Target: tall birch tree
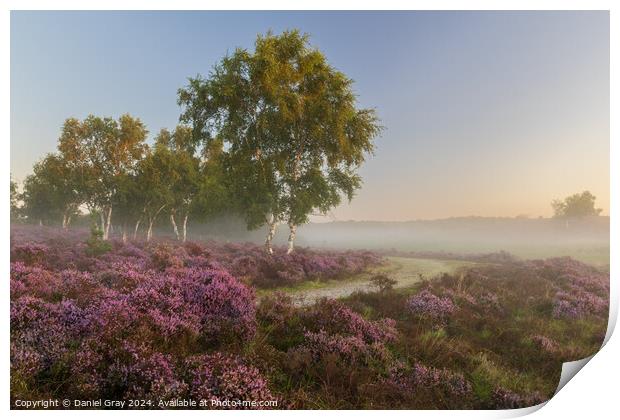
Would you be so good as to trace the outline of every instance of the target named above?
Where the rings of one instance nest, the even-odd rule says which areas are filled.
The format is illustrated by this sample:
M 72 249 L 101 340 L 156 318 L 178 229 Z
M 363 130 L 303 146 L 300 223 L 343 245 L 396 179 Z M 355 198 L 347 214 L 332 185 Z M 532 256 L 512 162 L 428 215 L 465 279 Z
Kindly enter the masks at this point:
M 112 220 L 113 204 L 119 185 L 126 175 L 134 173 L 138 162 L 142 159 L 147 149 L 145 141 L 148 133 L 145 126 L 140 120 L 124 113 L 118 120 L 109 117 L 103 118 L 90 115 L 82 121 L 72 118 L 66 120 L 59 141 L 58 149 L 66 162 L 82 177 L 85 196 L 85 202 L 91 212 L 97 212 L 100 216 L 103 239 L 108 239 Z
M 352 87 L 353 81 L 328 63 L 324 55 L 317 49 L 310 46 L 308 37 L 295 30 L 276 35 L 270 33 L 256 38 L 254 52 L 239 48 L 216 65 L 208 77 L 190 78 L 187 86 L 179 90 L 179 104 L 184 108 L 180 120 L 192 126 L 194 141 L 208 143 L 218 140 L 225 144 L 228 177 L 233 180 L 233 190 L 249 228 L 267 225 L 266 250 L 271 253 L 276 226 L 285 222 L 289 228 L 288 253 L 293 252 L 297 226 L 308 222 L 310 214 L 323 214 L 339 204 L 344 197 L 350 200 L 362 183 L 356 171 L 373 149 L 373 141 L 381 129 L 374 109 L 359 108 Z

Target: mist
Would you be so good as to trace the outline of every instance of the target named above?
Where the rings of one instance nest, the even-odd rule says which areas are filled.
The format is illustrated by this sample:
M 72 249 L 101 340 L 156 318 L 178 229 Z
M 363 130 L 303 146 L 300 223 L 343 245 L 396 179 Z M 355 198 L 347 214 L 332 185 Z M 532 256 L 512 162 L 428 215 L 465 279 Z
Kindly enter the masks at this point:
M 609 216 L 599 216 L 570 219 L 548 218 L 503 218 L 469 217 L 403 222 L 351 221 L 306 224 L 299 228 L 297 239 L 299 246 L 329 249 L 365 249 L 389 252 L 426 251 L 471 254 L 506 251 L 520 258 L 542 258 L 568 256 L 596 265 L 609 265 Z M 226 216 L 207 223 L 192 225 L 190 239 L 262 243 L 266 233 L 266 227 L 248 231 L 242 220 Z M 288 233 L 287 225 L 280 225 L 276 233 L 275 245 L 285 245 Z M 159 231 L 160 235 L 166 235 L 167 226 L 161 225 Z

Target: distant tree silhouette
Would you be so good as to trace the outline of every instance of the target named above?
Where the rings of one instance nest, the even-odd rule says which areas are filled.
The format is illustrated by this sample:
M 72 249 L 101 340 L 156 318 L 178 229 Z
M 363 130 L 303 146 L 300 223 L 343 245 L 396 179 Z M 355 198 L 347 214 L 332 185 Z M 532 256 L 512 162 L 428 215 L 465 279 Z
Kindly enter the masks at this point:
M 598 208 L 595 208 L 595 203 L 596 197 L 588 191 L 584 191 L 584 192 L 571 195 L 562 200 L 553 200 L 551 204 L 554 211 L 554 217 L 574 217 L 597 216 L 601 213 L 602 209 Z

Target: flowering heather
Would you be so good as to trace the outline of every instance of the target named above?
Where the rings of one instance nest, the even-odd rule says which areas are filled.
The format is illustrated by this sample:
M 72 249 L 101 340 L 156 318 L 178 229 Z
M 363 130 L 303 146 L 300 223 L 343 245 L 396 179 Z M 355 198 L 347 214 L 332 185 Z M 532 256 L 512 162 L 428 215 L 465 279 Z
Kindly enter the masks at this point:
M 478 304 L 483 308 L 488 310 L 499 311 L 502 309 L 501 305 L 499 301 L 497 294 L 491 292 L 487 292 L 479 296 L 478 300 Z
M 407 302 L 407 308 L 413 315 L 428 319 L 439 324 L 444 324 L 449 316 L 455 312 L 456 308 L 452 301 L 449 297 L 439 297 L 428 290 L 424 290 L 410 297 Z
M 594 294 L 587 292 L 575 293 L 571 295 L 563 292 L 558 292 L 553 302 L 553 316 L 556 318 L 576 319 L 597 314 L 603 314 L 607 312 L 608 305 L 608 301 Z
M 33 378 L 38 372 L 42 370 L 42 365 L 41 356 L 39 353 L 24 346 L 19 346 L 12 342 L 10 346 L 10 359 L 12 375 L 18 375 L 24 378 Z
M 203 399 L 217 401 L 236 400 L 247 401 L 265 401 L 274 399 L 269 389 L 266 381 L 255 367 L 246 365 L 241 358 L 234 356 L 229 356 L 222 353 L 216 353 L 211 355 L 201 355 L 188 358 L 185 363 L 187 381 L 190 396 L 198 400 Z
M 352 335 L 368 343 L 378 342 L 383 343 L 394 341 L 397 335 L 396 324 L 394 320 L 387 318 L 376 321 L 369 321 L 364 319 L 359 313 L 355 312 L 341 302 L 333 299 L 323 299 L 308 310 L 304 317 L 307 321 L 307 325 L 311 326 L 315 331 L 318 330 L 332 334 Z
M 49 252 L 49 247 L 45 244 L 33 242 L 28 242 L 23 244 L 19 244 L 12 247 L 11 252 L 11 261 L 21 261 L 29 265 L 37 264 L 41 262 L 45 259 L 45 255 Z
M 260 289 L 258 301 L 254 287 L 268 288 L 314 280 L 346 278 L 383 262 L 375 253 L 299 249 L 287 256 L 281 248 L 271 257 L 261 247 L 250 244 L 110 241 L 109 250 L 95 257 L 86 251 L 86 231 L 16 228 L 12 231 L 10 277 L 11 399 L 138 399 L 279 400 L 278 407 L 350 409 L 355 408 L 515 408 L 538 404 L 555 392 L 562 362 L 586 357 L 597 351 L 606 331 L 609 300 L 609 274 L 568 258 L 521 262 L 497 254 L 493 264 L 480 264 L 453 275 L 447 274 L 390 292 L 357 292 L 339 300 L 324 299 L 308 306 L 297 306 L 294 295 Z
M 304 335 L 305 340 L 303 344 L 293 350 L 299 353 L 308 353 L 313 361 L 321 361 L 329 358 L 333 356 L 350 366 L 355 364 L 364 365 L 372 360 L 384 361 L 388 358 L 389 353 L 381 343 L 367 343 L 361 338 L 357 336 L 343 336 L 339 334 L 329 334 L 322 330 L 316 333 L 307 331 Z
M 141 248 L 136 245 L 116 243 L 110 253 L 94 258 L 81 257 L 82 270 L 76 268 L 79 264 L 58 260 L 58 252 L 43 253 L 44 247 L 19 245 L 14 238 L 11 268 L 11 350 L 12 372 L 24 384 L 41 375 L 52 375 L 64 384 L 66 394 L 78 397 L 141 398 L 175 398 L 187 388 L 180 378 L 179 366 L 187 355 L 226 345 L 251 339 L 256 329 L 254 291 L 226 272 L 207 267 L 186 267 L 177 261 L 188 254 L 180 247 L 171 251 L 180 258 L 167 258 L 170 248 Z M 15 386 L 14 396 L 26 391 L 31 386 Z M 72 237 L 66 241 L 54 240 L 60 246 L 72 246 Z M 69 381 L 57 376 L 69 373 L 73 379 Z
M 115 266 L 127 265 L 141 271 L 150 270 L 163 271 L 170 268 L 197 267 L 225 270 L 241 281 L 260 287 L 276 287 L 296 284 L 308 280 L 325 280 L 345 277 L 360 273 L 368 268 L 383 263 L 379 254 L 367 251 L 323 251 L 298 248 L 292 255 L 287 255 L 284 248 L 274 248 L 274 255 L 265 254 L 264 247 L 249 243 L 234 244 L 228 243 L 208 242 L 204 244 L 189 242 L 182 245 L 168 241 L 155 241 L 151 243 L 112 241 L 112 250 L 95 258 L 88 254 L 84 241 L 89 237 L 85 230 L 65 231 L 49 228 L 36 229 L 25 227 L 19 227 L 12 230 L 11 251 L 11 261 L 16 262 L 20 261 L 30 265 L 35 263 L 54 271 L 65 269 L 77 269 L 95 274 Z
M 291 296 L 281 292 L 275 292 L 262 299 L 257 309 L 257 318 L 259 319 L 271 327 L 276 327 L 284 325 L 294 317 L 295 310 Z
M 188 387 L 179 379 L 171 356 L 163 354 L 153 350 L 147 345 L 134 343 L 129 340 L 120 340 L 116 346 L 110 346 L 95 340 L 89 340 L 84 342 L 82 346 L 76 354 L 71 370 L 73 380 L 71 391 L 78 395 L 92 398 L 103 395 L 113 398 L 142 399 L 163 399 L 174 398 L 182 394 Z
M 38 366 L 45 369 L 64 359 L 68 353 L 67 348 L 73 340 L 79 339 L 83 331 L 85 321 L 80 309 L 71 301 L 64 300 L 58 303 L 49 303 L 35 297 L 23 296 L 11 303 L 10 319 L 11 325 L 11 341 L 16 355 L 30 354 L 30 358 L 38 358 Z
M 524 408 L 534 406 L 540 404 L 547 400 L 538 393 L 533 393 L 529 395 L 520 395 L 511 391 L 501 388 L 497 388 L 493 391 L 491 399 L 494 409 L 509 409 Z
M 554 340 L 547 337 L 543 335 L 535 335 L 531 337 L 532 342 L 539 348 L 547 352 L 552 353 L 558 349 L 558 345 Z
M 389 376 L 385 382 L 394 386 L 401 392 L 407 394 L 413 394 L 422 390 L 430 390 L 435 389 L 441 391 L 451 398 L 461 398 L 471 394 L 472 390 L 471 384 L 465 380 L 462 374 L 453 372 L 447 369 L 440 369 L 428 367 L 421 363 L 415 362 L 411 368 L 407 368 L 401 363 L 396 364 L 390 369 Z

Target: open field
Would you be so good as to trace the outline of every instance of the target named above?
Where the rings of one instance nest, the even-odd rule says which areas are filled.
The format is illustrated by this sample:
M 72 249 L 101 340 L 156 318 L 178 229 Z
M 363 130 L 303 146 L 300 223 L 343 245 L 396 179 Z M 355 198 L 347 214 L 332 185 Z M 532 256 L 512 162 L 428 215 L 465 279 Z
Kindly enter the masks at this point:
M 14 228 L 11 246 L 11 399 L 61 398 L 126 400 L 139 398 L 150 402 L 148 408 L 163 408 L 179 398 L 216 400 L 233 399 L 278 402 L 277 408 L 515 408 L 537 404 L 551 397 L 557 385 L 562 362 L 586 357 L 597 351 L 606 333 L 609 298 L 609 273 L 567 258 L 532 261 L 513 260 L 502 254 L 480 257 L 498 262 L 380 256 L 364 251 L 314 251 L 303 249 L 289 257 L 279 247 L 273 257 L 266 257 L 252 244 L 94 241 L 82 232 L 35 228 Z M 396 281 L 395 287 L 377 291 L 367 285 L 370 276 L 382 272 Z
M 461 261 L 439 260 L 416 258 L 392 257 L 386 257 L 383 265 L 373 267 L 361 273 L 346 279 L 326 281 L 307 281 L 295 287 L 282 287 L 267 291 L 258 291 L 258 297 L 275 292 L 283 292 L 292 297 L 295 302 L 301 305 L 309 305 L 323 298 L 339 298 L 346 297 L 356 292 L 370 292 L 376 289 L 369 281 L 373 275 L 380 273 L 385 274 L 396 281 L 394 289 L 407 288 L 425 279 L 433 278 L 444 273 L 451 274 L 458 270 L 476 265 L 476 263 Z

